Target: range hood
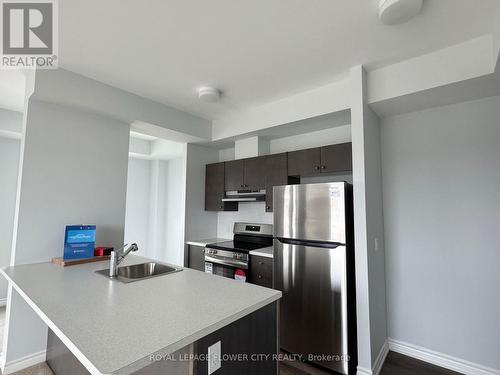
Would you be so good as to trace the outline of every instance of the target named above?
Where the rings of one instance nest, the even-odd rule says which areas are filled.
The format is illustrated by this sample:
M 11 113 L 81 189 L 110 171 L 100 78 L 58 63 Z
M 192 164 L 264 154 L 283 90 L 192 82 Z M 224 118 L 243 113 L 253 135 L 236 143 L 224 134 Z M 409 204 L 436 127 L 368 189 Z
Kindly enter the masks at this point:
M 242 191 L 241 189 L 237 191 L 227 191 L 225 194 L 225 198 L 222 198 L 222 202 L 250 202 L 265 201 L 266 194 L 266 190 L 250 191 L 246 190 Z

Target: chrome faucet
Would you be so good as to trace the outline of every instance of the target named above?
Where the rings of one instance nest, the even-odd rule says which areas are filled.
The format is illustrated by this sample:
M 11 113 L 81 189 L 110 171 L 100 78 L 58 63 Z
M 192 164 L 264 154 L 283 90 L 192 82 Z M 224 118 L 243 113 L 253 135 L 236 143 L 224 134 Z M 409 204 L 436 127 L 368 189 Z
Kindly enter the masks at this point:
M 129 244 L 126 244 L 122 247 L 119 249 L 115 251 L 111 251 L 110 255 L 109 272 L 109 277 L 113 277 L 111 278 L 117 277 L 118 273 L 118 267 L 119 265 L 122 261 L 130 252 L 134 252 L 138 250 L 138 247 L 136 243 L 132 243 L 129 248 L 124 251 L 125 247 Z

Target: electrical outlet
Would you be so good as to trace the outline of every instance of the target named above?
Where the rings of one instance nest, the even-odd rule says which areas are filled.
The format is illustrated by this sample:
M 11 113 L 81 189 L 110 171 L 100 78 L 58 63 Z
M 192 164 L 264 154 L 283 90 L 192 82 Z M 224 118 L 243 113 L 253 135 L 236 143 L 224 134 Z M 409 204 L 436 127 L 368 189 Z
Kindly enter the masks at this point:
M 374 241 L 374 248 L 377 253 L 380 249 L 379 240 L 379 238 L 375 238 Z
M 208 375 L 212 374 L 220 368 L 221 368 L 221 341 L 219 341 L 209 347 L 208 348 Z

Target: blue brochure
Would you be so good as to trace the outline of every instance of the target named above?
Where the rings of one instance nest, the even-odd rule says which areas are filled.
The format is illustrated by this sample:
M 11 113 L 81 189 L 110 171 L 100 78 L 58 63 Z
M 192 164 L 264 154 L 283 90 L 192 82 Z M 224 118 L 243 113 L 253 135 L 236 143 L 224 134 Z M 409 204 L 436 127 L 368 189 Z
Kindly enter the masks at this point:
M 74 259 L 89 258 L 94 256 L 94 252 L 96 231 L 96 225 L 68 225 L 65 230 L 64 253 L 63 257 L 65 260 L 70 259 Z

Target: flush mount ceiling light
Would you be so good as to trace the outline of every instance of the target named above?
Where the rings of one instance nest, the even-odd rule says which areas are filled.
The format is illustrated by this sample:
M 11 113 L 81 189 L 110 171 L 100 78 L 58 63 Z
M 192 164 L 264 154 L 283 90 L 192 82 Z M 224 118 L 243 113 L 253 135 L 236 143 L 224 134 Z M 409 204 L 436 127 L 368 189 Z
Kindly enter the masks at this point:
M 213 87 L 206 86 L 198 89 L 198 96 L 200 100 L 211 103 L 217 102 L 220 98 L 221 92 L 217 89 Z
M 379 4 L 379 17 L 382 22 L 387 25 L 395 25 L 403 23 L 408 21 L 420 13 L 423 4 L 423 0 L 381 0 Z

